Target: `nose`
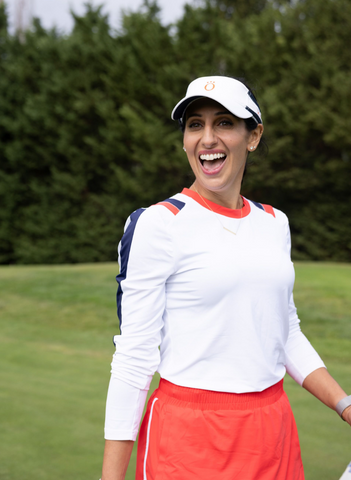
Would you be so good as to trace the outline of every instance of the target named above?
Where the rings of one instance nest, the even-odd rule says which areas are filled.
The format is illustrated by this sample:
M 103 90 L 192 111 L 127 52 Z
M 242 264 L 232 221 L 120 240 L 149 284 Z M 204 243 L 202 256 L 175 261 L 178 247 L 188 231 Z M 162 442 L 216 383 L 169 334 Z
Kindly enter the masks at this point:
M 213 125 L 206 125 L 203 130 L 203 134 L 201 140 L 204 147 L 209 149 L 214 147 L 217 143 L 217 138 L 214 130 L 212 126 Z

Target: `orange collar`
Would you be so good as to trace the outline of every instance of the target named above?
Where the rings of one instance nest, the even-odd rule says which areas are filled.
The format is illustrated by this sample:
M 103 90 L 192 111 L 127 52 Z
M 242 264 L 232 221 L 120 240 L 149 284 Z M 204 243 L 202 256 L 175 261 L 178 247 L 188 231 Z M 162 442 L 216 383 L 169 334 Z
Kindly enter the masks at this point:
M 200 195 L 196 192 L 187 188 L 184 188 L 181 193 L 191 198 L 197 202 L 202 206 L 207 209 L 219 214 L 229 217 L 234 218 L 242 218 L 248 215 L 251 210 L 249 202 L 242 196 L 243 204 L 242 209 L 231 209 L 217 204 L 207 199 L 206 200 L 206 204 L 203 200 Z

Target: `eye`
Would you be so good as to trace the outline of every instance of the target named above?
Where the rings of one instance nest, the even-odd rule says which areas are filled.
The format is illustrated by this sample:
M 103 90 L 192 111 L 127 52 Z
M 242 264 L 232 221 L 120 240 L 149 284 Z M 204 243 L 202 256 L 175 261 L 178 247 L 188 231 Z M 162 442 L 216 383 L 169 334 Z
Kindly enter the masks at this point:
M 189 122 L 187 126 L 187 128 L 191 129 L 195 129 L 201 127 L 201 124 L 197 121 L 194 120 L 194 121 Z
M 222 119 L 221 121 L 220 119 L 219 125 L 224 126 L 231 126 L 233 125 L 233 121 L 229 119 Z

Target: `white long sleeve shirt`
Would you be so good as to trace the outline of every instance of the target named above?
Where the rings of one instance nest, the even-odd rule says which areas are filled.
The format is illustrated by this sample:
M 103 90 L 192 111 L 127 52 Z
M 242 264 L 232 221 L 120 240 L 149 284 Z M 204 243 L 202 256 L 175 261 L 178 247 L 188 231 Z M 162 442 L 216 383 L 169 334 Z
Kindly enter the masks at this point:
M 293 299 L 294 269 L 290 257 L 290 235 L 287 217 L 280 210 L 269 208 L 265 210 L 245 198 L 242 210 L 232 210 L 202 199 L 197 193 L 185 188 L 182 193 L 156 205 L 135 211 L 126 223 L 125 232 L 119 246 L 120 273 L 117 278 L 119 285 L 117 297 L 121 334 L 114 337 L 116 348 L 112 363 L 112 373 L 106 409 L 105 438 L 119 440 L 135 440 L 146 396 L 153 374 L 157 370 L 163 378 L 177 385 L 208 390 L 239 393 L 261 391 L 280 381 L 287 371 L 300 385 L 308 374 L 325 365 L 301 331 Z

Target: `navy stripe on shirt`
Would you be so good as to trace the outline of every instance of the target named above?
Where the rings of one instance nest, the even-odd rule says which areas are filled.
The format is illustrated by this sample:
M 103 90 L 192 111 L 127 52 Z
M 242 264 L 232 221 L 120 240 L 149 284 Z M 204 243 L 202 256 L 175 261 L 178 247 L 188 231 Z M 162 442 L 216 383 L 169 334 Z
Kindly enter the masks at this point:
M 256 202 L 252 201 L 253 204 L 257 207 L 263 210 L 264 210 L 264 208 L 261 203 Z
M 116 280 L 119 284 L 116 296 L 117 306 L 117 314 L 119 319 L 120 333 L 122 333 L 122 301 L 123 291 L 121 286 L 121 282 L 126 279 L 130 251 L 135 229 L 138 220 L 140 216 L 145 210 L 144 208 L 140 208 L 132 213 L 130 217 L 130 222 L 123 236 L 121 241 L 120 256 L 120 262 L 121 262 L 119 275 L 116 276 Z
M 169 198 L 165 200 L 162 202 L 166 202 L 170 203 L 180 210 L 185 206 L 185 203 L 178 200 L 171 198 Z

